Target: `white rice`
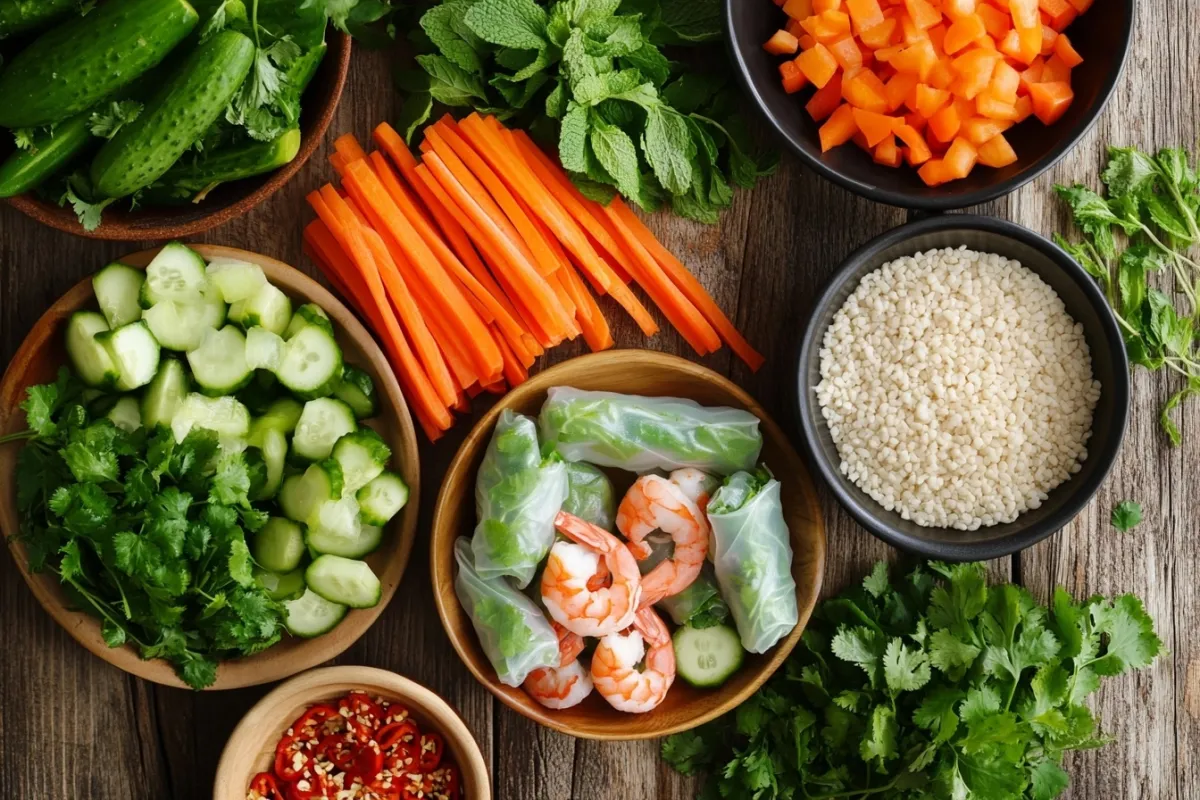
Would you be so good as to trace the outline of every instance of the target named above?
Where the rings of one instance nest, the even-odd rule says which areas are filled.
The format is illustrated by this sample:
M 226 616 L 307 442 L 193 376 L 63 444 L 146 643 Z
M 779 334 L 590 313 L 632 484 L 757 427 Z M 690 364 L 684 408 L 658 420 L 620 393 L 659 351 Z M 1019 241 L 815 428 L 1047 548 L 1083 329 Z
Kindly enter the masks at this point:
M 882 505 L 919 525 L 971 530 L 1015 520 L 1022 512 L 1039 507 L 1051 491 L 1081 469 L 1101 388 L 1093 376 L 1090 353 L 1081 325 L 1074 321 L 1053 289 L 1019 262 L 962 248 L 930 251 L 894 261 L 867 275 L 834 318 L 823 340 L 817 398 L 841 458 L 841 472 Z

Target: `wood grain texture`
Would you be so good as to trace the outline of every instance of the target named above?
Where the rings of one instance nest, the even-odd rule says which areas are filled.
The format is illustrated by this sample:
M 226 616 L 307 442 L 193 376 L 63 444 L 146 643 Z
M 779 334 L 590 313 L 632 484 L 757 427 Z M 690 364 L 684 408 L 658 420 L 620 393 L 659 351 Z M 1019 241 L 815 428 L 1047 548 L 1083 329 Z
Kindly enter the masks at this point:
M 1200 800 L 1200 520 L 1192 503 L 1200 494 L 1200 407 L 1191 406 L 1181 420 L 1186 444 L 1172 451 L 1157 429 L 1158 406 L 1175 388 L 1174 378 L 1136 374 L 1135 407 L 1123 455 L 1096 501 L 1064 532 L 1020 556 L 989 564 L 995 578 L 1016 576 L 1043 597 L 1059 582 L 1077 594 L 1132 591 L 1146 598 L 1170 652 L 1153 671 L 1112 681 L 1096 696 L 1096 708 L 1119 744 L 1071 758 L 1071 800 Z M 131 679 L 85 652 L 40 609 L 7 556 L 0 556 L 0 597 L 7 648 L 0 662 L 0 798 L 119 800 L 147 798 L 208 799 L 220 750 L 238 721 L 268 687 L 200 696 Z M 831 186 L 786 157 L 781 171 L 752 193 L 741 193 L 720 226 L 708 228 L 659 215 L 649 222 L 660 238 L 689 264 L 769 360 L 761 372 L 752 375 L 725 351 L 699 360 L 749 390 L 793 436 L 791 396 L 793 350 L 817 290 L 851 249 L 908 218 L 901 210 L 869 203 Z M 373 665 L 396 671 L 432 688 L 456 708 L 478 740 L 502 800 L 600 800 L 623 797 L 692 800 L 696 785 L 662 766 L 655 741 L 621 744 L 578 741 L 540 728 L 506 708 L 475 682 L 454 655 L 433 610 L 426 536 L 418 536 L 411 567 L 387 612 L 337 663 Z M 1106 143 L 1193 146 L 1200 126 L 1200 27 L 1195 24 L 1196 2 L 1142 0 L 1127 74 L 1095 131 L 1053 171 L 1022 191 L 976 211 L 1007 217 L 1045 234 L 1064 229 L 1067 221 L 1050 188 L 1054 182 L 1096 182 Z M 0 363 L 6 363 L 40 314 L 77 280 L 132 247 L 126 244 L 89 242 L 44 229 L 5 207 L 0 210 Z M 332 174 L 325 164 L 332 135 L 292 182 L 254 212 L 199 239 L 252 249 L 313 271 L 299 252 L 301 226 L 309 217 L 302 196 Z M 332 132 L 351 131 L 365 139 L 374 124 L 397 113 L 386 56 L 358 50 Z M 864 532 L 822 491 L 829 546 L 825 593 L 858 580 L 872 560 L 896 555 Z M 427 533 L 440 478 L 470 425 L 465 421 L 435 447 L 421 447 L 425 487 L 418 529 Z M 678 335 L 666 329 L 648 343 L 607 297 L 602 302 L 620 346 L 644 346 L 692 357 Z M 1128 535 L 1117 534 L 1107 523 L 1111 506 L 1124 498 L 1143 502 L 1148 521 Z M 580 354 L 583 347 L 570 344 L 543 358 L 543 367 Z

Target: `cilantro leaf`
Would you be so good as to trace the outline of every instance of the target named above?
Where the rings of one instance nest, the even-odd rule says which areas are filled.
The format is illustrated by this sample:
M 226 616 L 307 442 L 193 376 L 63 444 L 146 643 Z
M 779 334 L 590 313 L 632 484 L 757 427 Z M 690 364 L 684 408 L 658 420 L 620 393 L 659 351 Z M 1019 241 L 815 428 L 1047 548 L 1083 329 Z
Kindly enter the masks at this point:
M 1113 527 L 1122 533 L 1127 532 L 1142 522 L 1143 518 L 1143 510 L 1141 504 L 1131 501 L 1122 501 L 1113 508 L 1110 521 Z
M 124 100 L 122 101 L 112 101 L 101 110 L 94 110 L 89 117 L 89 129 L 93 136 L 110 140 L 125 125 L 137 119 L 143 109 L 143 105 L 136 101 Z
M 886 685 L 893 694 L 901 692 L 919 690 L 929 682 L 931 675 L 929 658 L 922 650 L 913 650 L 904 645 L 900 638 L 894 638 L 889 641 L 882 661 Z

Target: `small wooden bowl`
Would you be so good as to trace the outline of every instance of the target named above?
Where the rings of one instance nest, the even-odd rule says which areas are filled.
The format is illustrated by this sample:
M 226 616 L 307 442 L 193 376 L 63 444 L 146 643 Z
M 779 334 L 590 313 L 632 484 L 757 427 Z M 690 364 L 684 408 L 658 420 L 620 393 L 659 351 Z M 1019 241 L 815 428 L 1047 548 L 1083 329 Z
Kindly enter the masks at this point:
M 232 689 L 280 680 L 336 657 L 360 638 L 382 612 L 396 590 L 405 569 L 415 537 L 419 491 L 419 469 L 415 430 L 405 401 L 391 369 L 374 340 L 345 306 L 324 288 L 294 268 L 271 258 L 233 248 L 195 244 L 193 248 L 207 258 L 224 257 L 241 259 L 261 266 L 269 280 L 298 302 L 313 302 L 325 309 L 333 321 L 345 359 L 370 373 L 381 398 L 381 414 L 371 422 L 393 450 L 393 464 L 411 488 L 411 500 L 392 524 L 381 548 L 367 559 L 382 582 L 381 602 L 371 609 L 352 610 L 332 632 L 309 640 L 286 637 L 281 643 L 254 656 L 222 662 L 212 689 Z M 40 603 L 68 633 L 92 653 L 128 673 L 160 684 L 187 688 L 166 660 L 143 660 L 131 645 L 110 649 L 102 638 L 101 625 L 93 616 L 73 609 L 53 572 L 30 573 L 24 544 L 18 537 L 19 523 L 16 505 L 16 474 L 19 445 L 0 446 L 0 527 L 18 567 Z M 22 344 L 0 381 L 0 436 L 26 428 L 25 417 L 19 407 L 28 386 L 50 382 L 67 358 L 62 338 L 63 323 L 74 311 L 95 305 L 90 277 L 76 285 L 44 314 Z M 130 266 L 145 267 L 158 250 L 146 250 L 121 259 Z
M 508 394 L 481 419 L 462 444 L 444 480 L 435 508 L 431 546 L 432 578 L 439 617 L 454 647 L 477 680 L 509 707 L 539 724 L 576 737 L 601 740 L 629 740 L 653 738 L 688 730 L 726 713 L 747 699 L 782 664 L 799 639 L 818 598 L 822 581 L 826 544 L 823 520 L 815 489 L 806 468 L 780 428 L 754 399 L 726 378 L 681 358 L 651 351 L 623 350 L 588 355 L 568 361 L 532 377 Z M 746 409 L 760 418 L 764 441 L 762 458 L 782 483 L 785 515 L 792 537 L 794 556 L 792 571 L 797 587 L 799 622 L 791 634 L 762 656 L 747 653 L 744 665 L 723 687 L 708 691 L 695 689 L 677 679 L 663 704 L 649 714 L 633 715 L 615 711 L 595 692 L 576 708 L 556 711 L 545 708 L 520 689 L 502 685 L 480 647 L 471 622 L 455 595 L 453 545 L 458 536 L 470 536 L 476 523 L 473 495 L 476 475 L 497 419 L 505 408 L 536 417 L 550 388 L 558 386 L 652 396 L 685 397 L 706 405 L 722 405 Z
M 382 669 L 354 666 L 341 666 L 314 670 L 285 682 L 263 698 L 245 715 L 228 740 L 218 764 L 212 800 L 245 800 L 252 776 L 272 768 L 276 743 L 290 724 L 312 705 L 337 699 L 353 689 L 406 705 L 420 726 L 440 733 L 460 770 L 464 799 L 469 800 L 489 800 L 492 796 L 487 766 L 469 729 L 451 706 L 430 690 L 404 677 Z
M 70 206 L 62 207 L 29 193 L 6 199 L 10 205 L 40 223 L 64 232 L 88 238 L 119 241 L 152 241 L 184 238 L 212 229 L 248 212 L 272 195 L 293 177 L 320 145 L 336 111 L 348 74 L 351 52 L 351 37 L 332 28 L 327 39 L 328 49 L 316 74 L 303 96 L 300 121 L 301 145 L 296 157 L 285 166 L 265 175 L 224 184 L 213 190 L 201 203 L 136 209 L 118 208 L 116 204 L 104 211 L 102 224 L 91 232 L 82 228 Z M 8 136 L 0 146 L 0 157 L 6 155 Z

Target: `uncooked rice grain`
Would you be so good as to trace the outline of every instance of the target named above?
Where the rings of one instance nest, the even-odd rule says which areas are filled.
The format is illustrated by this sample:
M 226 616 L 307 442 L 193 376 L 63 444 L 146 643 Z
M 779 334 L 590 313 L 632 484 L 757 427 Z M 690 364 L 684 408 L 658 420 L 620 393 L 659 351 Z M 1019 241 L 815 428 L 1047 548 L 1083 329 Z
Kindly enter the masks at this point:
M 1081 325 L 1074 321 L 1053 289 L 1020 262 L 963 248 L 930 251 L 890 262 L 866 276 L 829 324 L 820 353 L 821 382 L 814 389 L 841 459 L 841 472 L 883 506 L 920 525 L 970 530 L 1015 520 L 1025 510 L 1038 508 L 1052 490 L 1081 469 L 1101 387 L 1093 376 L 1090 352 Z

